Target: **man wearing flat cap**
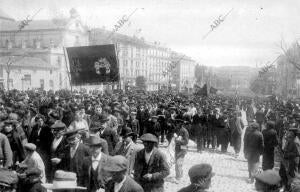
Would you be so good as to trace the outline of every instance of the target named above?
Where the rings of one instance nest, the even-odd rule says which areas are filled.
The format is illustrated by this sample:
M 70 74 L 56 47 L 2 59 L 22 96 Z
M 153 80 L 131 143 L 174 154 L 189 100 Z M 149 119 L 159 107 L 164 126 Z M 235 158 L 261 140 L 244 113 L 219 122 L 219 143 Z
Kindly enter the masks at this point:
M 152 134 L 149 133 L 142 135 L 140 139 L 142 140 L 145 148 L 141 150 L 137 153 L 134 166 L 134 178 L 143 188 L 145 192 L 164 192 L 164 178 L 168 176 L 170 173 L 169 167 L 164 154 L 158 150 L 155 146 L 156 146 L 158 142 L 158 138 Z
M 80 139 L 80 135 L 77 130 L 73 130 L 65 133 L 64 134 L 67 140 L 68 144 L 64 149 L 64 153 L 60 154 L 60 157 L 52 159 L 53 163 L 58 165 L 58 168 L 67 171 L 75 172 L 77 174 L 78 180 L 78 184 L 82 186 L 86 186 L 87 180 L 86 176 L 88 171 L 84 169 L 84 160 L 85 158 L 90 156 L 90 150 L 86 145 L 82 143 Z
M 190 185 L 179 190 L 178 192 L 204 192 L 210 187 L 211 183 L 211 179 L 214 175 L 214 173 L 212 171 L 212 166 L 208 164 L 198 164 L 193 166 L 189 169 L 188 176 L 189 174 L 191 184 Z
M 32 143 L 27 143 L 26 145 L 25 143 L 26 156 L 25 160 L 20 163 L 27 165 L 29 169 L 34 168 L 36 168 L 40 170 L 41 171 L 40 178 L 43 184 L 44 183 L 46 182 L 46 178 L 45 165 L 40 155 L 36 151 L 36 145 Z
M 99 189 L 104 187 L 108 180 L 108 175 L 103 169 L 108 161 L 108 155 L 104 154 L 102 151 L 103 145 L 105 142 L 105 140 L 95 135 L 93 135 L 89 137 L 88 142 L 89 147 L 91 151 L 91 156 L 85 158 L 85 166 L 87 166 L 88 174 L 88 184 L 87 182 L 88 191 L 92 192 L 96 192 Z
M 109 172 L 112 178 L 107 184 L 105 188 L 105 192 L 144 192 L 143 188 L 135 181 L 129 176 L 128 177 L 127 172 L 128 162 L 126 158 L 120 155 L 115 155 L 117 156 L 110 157 L 109 161 L 104 168 L 105 171 Z

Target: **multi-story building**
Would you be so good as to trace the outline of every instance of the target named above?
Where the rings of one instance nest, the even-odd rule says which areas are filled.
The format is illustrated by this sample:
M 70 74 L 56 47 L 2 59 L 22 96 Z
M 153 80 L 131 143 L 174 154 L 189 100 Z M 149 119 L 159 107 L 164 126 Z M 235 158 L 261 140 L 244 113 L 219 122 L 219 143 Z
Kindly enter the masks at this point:
M 117 33 L 113 33 L 104 29 L 96 28 L 98 29 L 91 29 L 89 39 L 91 45 L 98 45 L 111 43 L 116 45 L 116 49 L 119 61 L 120 79 L 120 85 L 123 90 L 127 86 L 135 86 L 135 81 L 138 76 L 144 76 L 147 81 L 147 90 L 151 91 L 160 89 L 163 86 L 167 86 L 171 72 L 164 75 L 163 71 L 167 71 L 170 64 L 170 49 L 165 48 L 160 46 L 156 43 L 150 43 L 146 42 L 143 38 L 132 37 L 124 35 Z
M 34 88 L 42 88 L 46 90 L 52 89 L 55 90 L 69 87 L 68 64 L 67 66 L 64 51 L 64 47 L 67 47 L 88 45 L 88 36 L 87 29 L 81 22 L 80 17 L 73 8 L 70 12 L 70 17 L 63 19 L 41 20 L 31 20 L 28 25 L 21 29 L 19 27 L 20 21 L 6 20 L 0 19 L 0 87 L 23 90 Z
M 172 55 L 172 62 L 175 66 L 172 71 L 172 79 L 171 83 L 176 85 L 177 90 L 182 91 L 189 91 L 189 93 L 194 86 L 196 80 L 195 75 L 196 61 L 192 60 L 190 57 L 177 53 L 173 52 Z
M 115 87 L 120 86 L 123 90 L 127 86 L 135 86 L 136 78 L 141 75 L 146 78 L 147 90 L 151 91 L 155 90 L 164 89 L 176 81 L 178 89 L 191 88 L 194 80 L 195 61 L 187 57 L 182 58 L 177 66 L 179 78 L 172 79 L 171 62 L 175 62 L 177 55 L 171 57 L 171 50 L 156 43 L 151 43 L 147 42 L 142 38 L 132 37 L 97 28 L 89 30 L 83 25 L 75 9 L 71 9 L 69 18 L 56 18 L 49 20 L 32 20 L 22 29 L 19 28 L 21 21 L 15 21 L 4 14 L 0 11 L 0 87 L 23 90 L 34 88 L 39 88 L 56 90 L 70 87 L 69 67 L 64 52 L 64 47 L 109 44 L 115 44 L 119 63 L 120 81 Z M 89 87 L 92 88 L 103 88 L 102 85 Z

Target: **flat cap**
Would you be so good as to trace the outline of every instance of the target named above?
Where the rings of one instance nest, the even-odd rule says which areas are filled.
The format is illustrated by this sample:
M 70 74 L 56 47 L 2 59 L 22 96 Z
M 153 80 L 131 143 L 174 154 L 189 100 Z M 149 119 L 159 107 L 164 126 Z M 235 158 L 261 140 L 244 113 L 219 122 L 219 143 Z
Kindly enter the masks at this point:
M 256 178 L 256 179 L 264 183 L 271 185 L 276 185 L 280 183 L 281 179 L 279 175 L 279 173 L 274 170 L 267 170 L 265 171 L 264 171 L 253 176 Z
M 158 143 L 158 138 L 154 135 L 150 133 L 145 133 L 147 134 L 143 134 L 140 139 L 143 141 L 150 142 Z
M 203 177 L 208 178 L 213 176 L 214 174 L 212 172 L 212 166 L 209 164 L 202 163 L 204 164 L 199 164 L 192 166 L 189 170 L 188 174 L 190 178 L 199 177 Z
M 36 150 L 36 145 L 32 143 L 26 143 L 24 146 L 24 148 L 29 150 L 34 151 Z
M 41 174 L 41 170 L 37 168 L 29 168 L 31 169 L 27 169 L 25 172 L 26 176 L 34 176 L 39 177 Z
M 113 172 L 118 172 L 126 170 L 128 166 L 128 161 L 125 157 L 120 155 L 118 155 L 114 156 L 110 157 L 110 158 L 106 166 L 104 166 L 104 170 L 106 171 Z
M 9 170 L 4 169 L 0 169 L 0 186 L 10 187 L 18 182 L 18 178 L 17 173 L 14 172 Z

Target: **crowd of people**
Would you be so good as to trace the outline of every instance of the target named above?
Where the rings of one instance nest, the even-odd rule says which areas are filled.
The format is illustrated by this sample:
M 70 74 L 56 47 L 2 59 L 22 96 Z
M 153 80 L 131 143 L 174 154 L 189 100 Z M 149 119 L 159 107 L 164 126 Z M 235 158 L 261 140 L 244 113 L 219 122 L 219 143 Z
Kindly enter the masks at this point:
M 248 162 L 249 178 L 249 184 L 256 180 L 255 187 L 262 191 L 278 190 L 283 187 L 287 191 L 297 188 L 292 184 L 298 173 L 300 144 L 299 137 L 300 107 L 294 102 L 290 101 L 286 102 L 273 98 L 267 100 L 254 98 L 240 98 L 225 96 L 211 96 L 207 97 L 169 93 L 118 93 L 110 94 L 74 93 L 64 90 L 55 92 L 31 91 L 22 92 L 15 90 L 2 92 L 0 100 L 0 130 L 0 164 L 1 168 L 0 185 L 3 189 L 26 192 L 68 190 L 97 192 L 100 188 L 106 191 L 143 191 L 147 192 L 164 191 L 164 180 L 170 173 L 171 164 L 166 156 L 159 148 L 163 145 L 170 145 L 173 141 L 175 154 L 174 159 L 177 183 L 187 174 L 183 172 L 184 159 L 188 151 L 189 140 L 195 141 L 199 153 L 207 149 L 226 154 L 230 144 L 234 149 L 236 159 L 239 155 L 244 138 L 244 155 Z M 200 164 L 192 167 L 188 173 L 192 184 L 179 191 L 203 191 L 209 187 L 214 174 L 210 164 Z M 279 175 L 274 169 L 274 153 L 280 157 Z M 242 122 L 242 111 L 246 111 L 247 126 Z M 262 166 L 263 172 L 258 172 L 260 155 L 263 159 Z M 245 135 L 242 139 L 242 133 L 246 126 Z

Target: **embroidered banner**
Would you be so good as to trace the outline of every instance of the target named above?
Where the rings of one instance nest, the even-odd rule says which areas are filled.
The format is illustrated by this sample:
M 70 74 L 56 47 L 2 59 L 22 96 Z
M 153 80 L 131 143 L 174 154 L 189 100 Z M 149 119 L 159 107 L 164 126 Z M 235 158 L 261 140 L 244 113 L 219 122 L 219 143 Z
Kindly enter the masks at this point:
M 69 60 L 71 79 L 72 85 L 94 85 L 106 83 L 111 82 L 119 82 L 119 69 L 116 54 L 115 47 L 112 43 L 108 45 L 85 46 L 79 47 L 72 47 L 66 48 L 67 56 Z

